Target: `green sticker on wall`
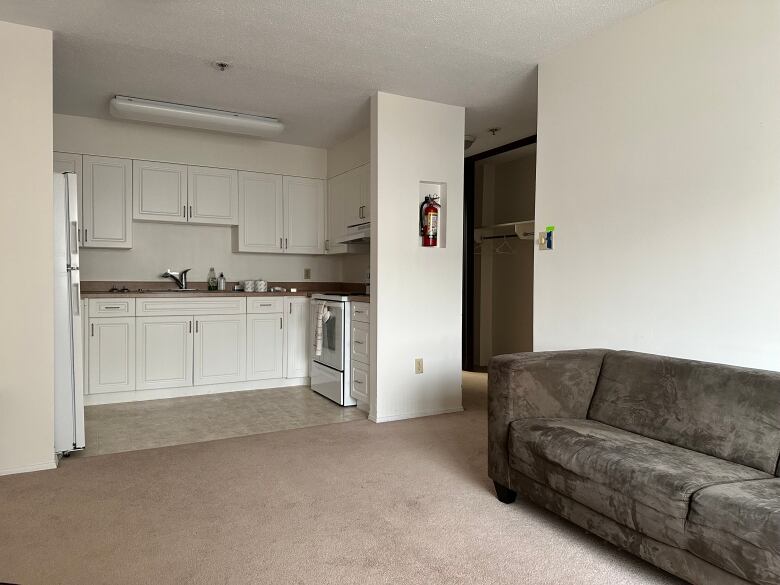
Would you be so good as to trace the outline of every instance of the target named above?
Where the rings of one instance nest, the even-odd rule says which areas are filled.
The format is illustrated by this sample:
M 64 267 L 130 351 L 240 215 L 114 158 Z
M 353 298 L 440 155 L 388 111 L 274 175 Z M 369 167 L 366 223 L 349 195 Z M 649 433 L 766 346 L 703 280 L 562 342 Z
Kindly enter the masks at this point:
M 555 230 L 555 226 L 547 226 L 546 229 L 547 232 L 553 232 Z

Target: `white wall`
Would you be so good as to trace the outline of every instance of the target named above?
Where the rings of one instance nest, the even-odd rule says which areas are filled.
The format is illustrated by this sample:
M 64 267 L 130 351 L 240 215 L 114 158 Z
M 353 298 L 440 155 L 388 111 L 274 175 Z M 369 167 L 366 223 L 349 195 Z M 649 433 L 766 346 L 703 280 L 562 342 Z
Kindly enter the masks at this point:
M 780 370 L 780 62 L 780 3 L 768 1 L 680 0 L 664 3 L 572 47 L 539 66 L 539 128 L 536 218 L 539 226 L 556 225 L 556 251 L 535 253 L 535 338 L 536 350 L 600 346 L 628 349 Z
M 380 92 L 372 98 L 371 142 L 372 286 L 372 391 L 370 419 L 382 421 L 461 410 L 463 158 L 464 108 L 415 99 Z M 419 185 L 421 181 L 447 182 L 446 248 L 420 248 L 418 235 Z M 425 373 L 419 376 L 414 373 L 414 358 L 424 358 Z
M 312 268 L 312 281 L 341 281 L 344 277 L 346 264 L 350 277 L 357 271 L 351 268 L 355 262 L 342 256 L 311 256 L 233 253 L 230 227 L 133 222 L 134 246 L 131 250 L 99 249 L 81 249 L 82 280 L 157 280 L 160 273 L 169 267 L 175 270 L 191 267 L 190 278 L 196 281 L 205 281 L 209 267 L 213 266 L 230 280 L 261 278 L 272 281 L 303 281 L 303 268 Z M 54 115 L 54 144 L 57 151 L 193 164 L 316 178 L 326 178 L 328 153 L 325 149 L 270 142 L 247 137 L 155 125 L 63 115 Z
M 53 224 L 52 111 L 52 32 L 0 22 L 0 70 L 3 74 L 0 95 L 0 175 L 3 179 L 0 195 L 0 245 L 5 282 L 0 295 L 0 319 L 3 334 L 0 339 L 0 474 L 54 467 L 53 426 L 53 251 L 52 228 Z

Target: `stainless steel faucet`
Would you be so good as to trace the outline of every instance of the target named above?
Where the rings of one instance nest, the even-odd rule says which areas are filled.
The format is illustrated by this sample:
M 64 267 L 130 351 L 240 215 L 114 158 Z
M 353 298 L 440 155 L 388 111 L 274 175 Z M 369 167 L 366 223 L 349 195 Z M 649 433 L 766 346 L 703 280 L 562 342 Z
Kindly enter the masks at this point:
M 191 269 L 186 269 L 179 272 L 174 272 L 169 269 L 166 272 L 160 275 L 161 278 L 171 278 L 177 285 L 179 289 L 187 290 L 187 274 Z

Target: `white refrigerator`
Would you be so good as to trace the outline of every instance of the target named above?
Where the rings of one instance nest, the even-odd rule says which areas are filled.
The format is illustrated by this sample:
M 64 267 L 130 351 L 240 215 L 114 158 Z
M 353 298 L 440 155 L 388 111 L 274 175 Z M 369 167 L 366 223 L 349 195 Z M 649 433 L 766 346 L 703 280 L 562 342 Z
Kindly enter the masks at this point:
M 53 284 L 54 302 L 54 451 L 66 456 L 72 451 L 85 448 L 82 354 L 82 335 L 79 266 L 79 237 L 77 179 L 76 173 L 54 173 L 54 280 Z

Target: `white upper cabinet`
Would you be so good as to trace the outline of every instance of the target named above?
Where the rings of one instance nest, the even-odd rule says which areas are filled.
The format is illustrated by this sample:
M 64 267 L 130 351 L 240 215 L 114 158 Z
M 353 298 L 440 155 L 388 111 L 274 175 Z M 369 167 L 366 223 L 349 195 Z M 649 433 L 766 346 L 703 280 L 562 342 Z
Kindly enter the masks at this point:
M 283 181 L 282 176 L 242 171 L 239 174 L 239 218 L 237 232 L 237 249 L 241 252 L 283 252 L 284 234 L 284 202 Z
M 191 166 L 188 167 L 189 219 L 190 223 L 196 223 L 218 225 L 238 225 L 238 171 L 234 170 Z
M 285 253 L 306 254 L 325 254 L 325 184 L 324 180 L 285 176 L 283 180 L 284 192 L 284 203 L 285 237 L 284 248 Z
M 89 247 L 132 248 L 132 160 L 118 158 L 90 156 L 84 155 L 83 160 L 83 200 L 82 211 L 83 245 Z
M 138 220 L 174 222 L 187 222 L 187 165 L 133 160 L 133 219 Z
M 364 223 L 370 221 L 370 165 L 366 164 L 356 169 L 359 179 L 359 190 L 360 194 L 358 212 L 359 219 Z
M 69 153 L 54 152 L 53 163 L 53 168 L 55 173 L 73 172 L 77 174 L 77 194 L 79 229 L 77 236 L 78 236 L 79 245 L 82 245 L 83 229 L 82 221 L 83 211 L 83 187 L 82 182 L 83 176 L 82 155 Z
M 346 212 L 344 184 L 344 174 L 328 179 L 327 216 L 327 231 L 326 236 L 327 244 L 326 248 L 328 253 L 333 254 L 346 253 L 348 250 L 347 245 L 338 243 L 346 232 Z
M 358 168 L 350 171 L 344 174 L 345 202 L 345 220 L 346 226 L 351 226 L 359 224 L 365 221 L 362 217 L 361 176 Z

